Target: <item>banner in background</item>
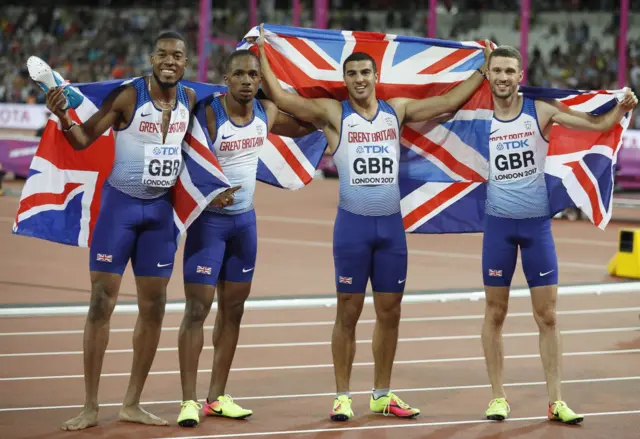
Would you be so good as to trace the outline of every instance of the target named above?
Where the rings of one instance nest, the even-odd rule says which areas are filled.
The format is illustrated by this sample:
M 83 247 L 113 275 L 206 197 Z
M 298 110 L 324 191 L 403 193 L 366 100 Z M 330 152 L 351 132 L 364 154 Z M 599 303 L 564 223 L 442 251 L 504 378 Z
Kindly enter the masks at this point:
M 26 178 L 28 176 L 30 165 L 38 145 L 40 138 L 36 137 L 20 137 L 14 136 L 10 138 L 4 138 L 0 137 L 0 163 L 5 171 L 12 172 L 18 177 Z
M 49 112 L 45 105 L 29 104 L 14 104 L 0 103 L 0 129 L 15 129 L 36 130 L 44 127 L 48 119 Z
M 628 130 L 623 134 L 622 146 L 619 152 L 616 167 L 615 182 L 618 190 L 635 190 L 640 189 L 640 130 Z
M 640 149 L 640 130 L 629 129 L 623 134 L 622 147 L 621 153 L 625 148 L 631 148 Z

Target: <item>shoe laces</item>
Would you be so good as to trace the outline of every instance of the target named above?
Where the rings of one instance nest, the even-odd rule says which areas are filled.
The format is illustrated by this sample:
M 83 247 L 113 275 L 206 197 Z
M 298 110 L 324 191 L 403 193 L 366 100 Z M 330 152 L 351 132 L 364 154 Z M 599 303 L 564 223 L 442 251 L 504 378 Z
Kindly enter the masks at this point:
M 498 404 L 506 407 L 508 404 L 505 398 L 496 398 L 490 401 L 490 405 Z
M 343 395 L 334 399 L 334 410 L 338 410 L 340 409 L 342 405 L 350 405 L 351 401 L 348 397 Z
M 563 401 L 556 401 L 551 405 L 552 407 L 552 413 L 556 414 L 560 412 L 562 410 L 567 408 L 567 404 Z
M 233 399 L 230 394 L 225 394 L 219 398 L 220 402 L 224 402 L 232 404 L 234 403 Z
M 409 409 L 410 407 L 408 404 L 403 401 L 398 397 L 394 394 L 392 392 L 389 396 L 389 399 L 383 410 L 383 414 L 386 416 L 390 414 L 391 403 L 392 404 L 395 400 L 395 402 L 400 408 L 405 409 Z
M 201 404 L 196 401 L 192 400 L 187 400 L 189 401 L 183 401 L 181 402 L 181 406 L 186 408 L 187 407 L 194 407 L 198 409 L 199 411 L 202 407 L 202 404 Z

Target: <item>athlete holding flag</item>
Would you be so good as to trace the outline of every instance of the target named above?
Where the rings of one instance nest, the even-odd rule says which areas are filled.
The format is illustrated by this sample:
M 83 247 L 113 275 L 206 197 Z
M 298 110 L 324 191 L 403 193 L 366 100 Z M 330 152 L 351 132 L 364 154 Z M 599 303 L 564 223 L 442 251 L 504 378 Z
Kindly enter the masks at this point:
M 377 65 L 370 55 L 360 52 L 352 53 L 343 62 L 343 75 L 349 98 L 341 102 L 333 99 L 309 99 L 284 91 L 270 67 L 264 48 L 264 30 L 262 25 L 258 41 L 265 91 L 281 110 L 322 129 L 328 141 L 328 149 L 334 156 L 340 179 L 339 204 L 333 239 L 335 273 L 337 293 L 337 313 L 332 339 L 332 349 L 337 392 L 329 418 L 344 422 L 354 416 L 349 384 L 355 352 L 355 329 L 363 307 L 367 284 L 371 279 L 376 317 L 372 346 L 375 365 L 373 390 L 370 400 L 370 410 L 375 413 L 388 413 L 405 418 L 416 417 L 421 410 L 411 407 L 390 391 L 391 373 L 397 345 L 402 300 L 407 274 L 407 247 L 404 227 L 400 209 L 400 192 L 398 184 L 398 170 L 400 151 L 400 129 L 403 123 L 425 121 L 456 110 L 466 102 L 484 81 L 482 71 L 475 72 L 466 80 L 445 94 L 421 99 L 395 98 L 385 101 L 376 99 Z M 485 63 L 491 50 L 486 40 Z

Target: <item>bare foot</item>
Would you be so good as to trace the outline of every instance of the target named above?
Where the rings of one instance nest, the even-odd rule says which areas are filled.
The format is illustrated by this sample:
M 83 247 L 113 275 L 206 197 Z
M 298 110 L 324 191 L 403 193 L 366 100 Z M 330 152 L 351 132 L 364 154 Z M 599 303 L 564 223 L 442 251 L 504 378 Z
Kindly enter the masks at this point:
M 81 430 L 91 427 L 96 426 L 98 422 L 98 409 L 84 409 L 81 414 L 65 422 L 61 427 L 62 430 L 70 431 L 74 431 Z
M 119 413 L 119 418 L 121 421 L 137 423 L 149 425 L 168 426 L 169 422 L 154 415 L 148 412 L 143 409 L 138 405 L 134 406 L 122 407 Z

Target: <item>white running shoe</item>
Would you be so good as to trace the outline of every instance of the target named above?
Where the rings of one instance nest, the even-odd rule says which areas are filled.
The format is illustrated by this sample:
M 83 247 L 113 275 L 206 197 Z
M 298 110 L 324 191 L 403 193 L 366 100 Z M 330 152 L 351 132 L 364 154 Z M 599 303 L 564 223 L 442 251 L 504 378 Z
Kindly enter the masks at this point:
M 51 67 L 43 60 L 35 56 L 28 57 L 28 59 L 26 64 L 31 78 L 40 86 L 43 91 L 47 92 L 51 87 L 64 86 L 64 92 L 67 98 L 67 104 L 64 109 L 67 109 L 69 106 L 75 109 L 81 104 L 84 98 L 75 88 L 70 85 L 65 83 L 65 81 L 59 73 L 51 69 Z

